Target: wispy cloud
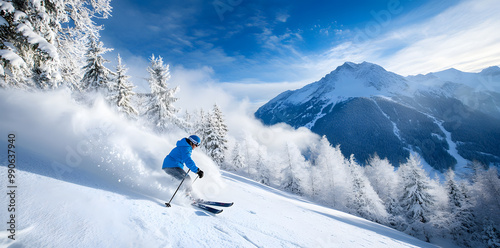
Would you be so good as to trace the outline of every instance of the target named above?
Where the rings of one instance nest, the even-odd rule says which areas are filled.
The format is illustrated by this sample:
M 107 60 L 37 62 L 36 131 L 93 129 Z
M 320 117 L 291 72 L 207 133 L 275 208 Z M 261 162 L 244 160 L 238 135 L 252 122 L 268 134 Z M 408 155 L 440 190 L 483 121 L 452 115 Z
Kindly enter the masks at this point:
M 492 65 L 500 65 L 500 31 L 500 16 L 498 12 L 500 8 L 500 2 L 493 0 L 467 0 L 447 9 L 440 13 L 427 19 L 415 21 L 415 14 L 409 17 L 405 16 L 395 20 L 386 32 L 358 43 L 347 41 L 318 56 L 317 67 L 322 68 L 326 64 L 334 64 L 346 60 L 358 62 L 368 61 L 380 64 L 387 69 L 403 75 L 426 73 L 437 71 L 453 67 L 465 71 L 477 71 Z M 408 25 L 407 19 L 413 19 L 413 23 Z M 407 25 L 402 26 L 398 24 L 403 22 Z M 423 15 L 427 13 L 423 9 Z
M 302 87 L 311 81 L 284 82 L 260 82 L 256 80 L 245 80 L 245 81 L 225 83 L 219 83 L 220 87 L 233 96 L 238 99 L 247 99 L 252 106 L 248 106 L 252 111 L 256 111 L 258 107 L 262 105 L 279 94 L 287 90 L 294 90 Z
M 357 39 L 356 27 L 346 26 L 333 20 L 319 24 L 307 23 L 303 26 L 297 24 L 297 13 L 285 8 L 277 11 L 265 11 L 269 8 L 258 8 L 250 3 L 240 5 L 221 23 L 214 13 L 212 23 L 201 24 L 194 19 L 200 12 L 199 6 L 184 5 L 179 8 L 174 6 L 159 13 L 147 15 L 137 13 L 138 18 L 130 25 L 145 26 L 143 33 L 129 35 L 130 39 L 140 39 L 134 36 L 147 37 L 146 41 L 152 44 L 146 48 L 134 47 L 130 51 L 118 48 L 115 52 L 120 52 L 128 66 L 136 84 L 144 84 L 141 73 L 146 74 L 146 69 L 149 63 L 147 59 L 152 53 L 164 57 L 166 63 L 170 63 L 173 68 L 185 67 L 183 77 L 190 73 L 199 73 L 204 76 L 203 82 L 210 82 L 211 87 L 216 84 L 227 89 L 227 93 L 243 99 L 246 93 L 249 99 L 256 102 L 264 101 L 287 89 L 296 88 L 319 79 L 346 61 L 360 62 L 367 61 L 379 64 L 389 70 L 403 75 L 425 73 L 446 69 L 452 67 L 466 71 L 476 71 L 492 65 L 500 65 L 500 14 L 500 2 L 496 0 L 463 0 L 450 7 L 450 2 L 436 7 L 434 2 L 413 10 L 394 15 L 382 27 L 379 31 Z M 321 39 L 322 50 L 318 50 L 313 44 Z M 161 44 L 155 43 L 157 38 L 161 40 Z M 373 17 L 373 22 L 377 22 L 377 18 Z
M 286 23 L 284 22 L 288 22 L 287 21 L 290 16 L 287 12 L 283 11 L 279 12 L 278 13 L 276 16 L 276 21 Z
M 265 42 L 264 46 L 271 50 L 280 50 L 282 57 L 271 57 L 262 65 L 253 65 L 252 69 L 259 75 L 247 74 L 243 70 L 241 75 L 251 75 L 263 78 L 273 78 L 268 72 L 280 75 L 274 78 L 274 82 L 282 81 L 274 87 L 274 83 L 266 84 L 255 78 L 254 83 L 250 79 L 224 85 L 237 95 L 243 92 L 254 92 L 270 90 L 277 93 L 284 90 L 297 88 L 302 85 L 316 81 L 346 61 L 360 62 L 367 61 L 379 64 L 391 71 L 404 75 L 411 75 L 438 71 L 453 67 L 465 71 L 477 71 L 493 65 L 500 65 L 500 28 L 500 2 L 493 0 L 465 0 L 438 13 L 427 8 L 433 8 L 432 4 L 423 7 L 417 11 L 404 16 L 395 16 L 386 26 L 385 30 L 378 35 L 356 43 L 352 38 L 356 34 L 348 30 L 347 37 L 344 41 L 319 54 L 301 52 L 296 45 L 299 38 L 291 32 L 278 35 L 270 29 L 261 34 L 261 40 Z M 256 102 L 260 102 L 265 96 L 260 98 L 250 94 Z M 296 39 L 292 43 L 288 39 Z
M 388 68 L 403 74 L 425 73 L 453 67 L 460 70 L 469 71 L 477 71 L 492 65 L 500 65 L 500 17 L 500 2 L 493 0 L 478 0 L 473 1 L 464 1 L 427 21 L 409 28 L 396 30 L 392 35 L 396 42 L 400 39 L 409 44 L 407 46 L 387 58 L 382 59 Z

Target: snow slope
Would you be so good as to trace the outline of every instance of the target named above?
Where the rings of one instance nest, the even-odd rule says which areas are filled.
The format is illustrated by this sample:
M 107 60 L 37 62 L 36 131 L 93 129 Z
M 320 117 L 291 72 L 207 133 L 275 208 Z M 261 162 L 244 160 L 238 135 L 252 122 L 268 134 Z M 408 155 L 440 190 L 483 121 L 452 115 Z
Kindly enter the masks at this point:
M 205 172 L 206 177 L 197 180 L 193 187 L 196 193 L 205 199 L 236 202 L 217 217 L 193 208 L 181 194 L 174 200 L 171 209 L 164 206 L 177 186 L 160 168 L 161 162 L 176 140 L 186 134 L 179 131 L 173 131 L 165 135 L 156 135 L 122 119 L 113 112 L 99 98 L 93 105 L 83 106 L 74 102 L 68 92 L 60 91 L 41 93 L 32 93 L 0 90 L 0 111 L 3 115 L 0 121 L 0 146 L 3 150 L 0 154 L 0 187 L 7 191 L 7 134 L 15 134 L 16 176 L 15 218 L 16 226 L 15 241 L 8 238 L 7 223 L 12 213 L 8 211 L 9 196 L 4 193 L 1 197 L 0 218 L 3 226 L 0 230 L 0 247 L 236 247 L 434 247 L 429 244 L 384 226 L 341 212 L 312 203 L 293 195 L 260 184 L 240 176 L 219 170 L 211 160 L 198 150 L 193 153 L 193 158 Z
M 167 195 L 161 199 L 118 189 L 105 189 L 88 186 L 98 182 L 87 181 L 87 186 L 80 184 L 68 182 L 26 171 L 19 170 L 17 174 L 20 186 L 17 204 L 19 208 L 16 242 L 6 239 L 6 231 L 1 232 L 0 246 L 5 247 L 434 247 L 432 245 L 391 229 L 342 212 L 316 205 L 294 196 L 230 173 L 224 172 L 222 177 L 228 186 L 214 197 L 221 200 L 231 200 L 235 202 L 234 206 L 225 210 L 220 215 L 214 216 L 193 208 L 182 198 L 175 199 L 173 207 L 167 208 L 163 205 Z M 18 164 L 19 168 L 25 167 L 25 163 L 39 163 L 39 167 L 49 162 L 31 158 Z M 1 177 L 5 178 L 5 168 L 1 167 Z M 6 219 L 6 211 L 2 211 L 2 220 Z M 198 180 L 196 184 L 203 185 L 203 180 Z

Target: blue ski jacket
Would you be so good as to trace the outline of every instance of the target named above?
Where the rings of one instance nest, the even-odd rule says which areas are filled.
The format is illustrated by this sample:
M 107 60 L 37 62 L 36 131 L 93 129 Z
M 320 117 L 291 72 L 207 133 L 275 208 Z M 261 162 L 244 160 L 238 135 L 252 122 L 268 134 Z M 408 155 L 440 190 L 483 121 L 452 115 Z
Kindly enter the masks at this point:
M 191 157 L 192 151 L 192 147 L 188 143 L 185 138 L 184 138 L 176 142 L 176 146 L 165 158 L 163 164 L 162 169 L 169 167 L 179 167 L 183 169 L 185 164 L 192 172 L 197 173 L 199 169 L 194 162 Z

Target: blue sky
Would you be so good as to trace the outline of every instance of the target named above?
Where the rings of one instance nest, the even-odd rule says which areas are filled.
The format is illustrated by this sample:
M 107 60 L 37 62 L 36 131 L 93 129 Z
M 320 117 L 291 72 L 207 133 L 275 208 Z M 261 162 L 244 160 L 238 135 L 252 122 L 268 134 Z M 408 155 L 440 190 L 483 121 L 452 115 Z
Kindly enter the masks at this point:
M 465 71 L 476 71 L 489 66 L 500 64 L 500 34 L 499 1 L 493 0 L 430 1 L 422 0 L 289 1 L 281 0 L 218 0 L 212 1 L 190 0 L 181 1 L 163 0 L 113 0 L 112 18 L 98 21 L 106 28 L 101 33 L 101 39 L 106 47 L 115 48 L 108 56 L 112 57 L 120 53 L 137 82 L 147 66 L 150 55 L 163 56 L 165 62 L 180 70 L 207 73 L 209 80 L 234 87 L 234 84 L 261 85 L 282 84 L 283 88 L 302 85 L 316 81 L 346 61 L 360 62 L 365 61 L 376 63 L 391 71 L 405 75 L 433 72 L 453 67 Z

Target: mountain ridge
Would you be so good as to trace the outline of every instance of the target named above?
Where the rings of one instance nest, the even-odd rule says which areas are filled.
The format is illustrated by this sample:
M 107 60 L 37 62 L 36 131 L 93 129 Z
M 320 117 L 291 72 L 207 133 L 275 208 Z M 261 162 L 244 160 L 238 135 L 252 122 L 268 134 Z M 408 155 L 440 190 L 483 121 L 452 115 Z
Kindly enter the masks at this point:
M 255 112 L 255 116 L 267 125 L 283 122 L 295 128 L 306 127 L 320 135 L 326 135 L 332 145 L 340 144 L 345 157 L 353 154 L 362 163 L 375 153 L 390 160 L 394 164 L 398 164 L 405 160 L 411 152 L 418 152 L 430 166 L 440 171 L 456 167 L 458 161 L 467 161 L 478 160 L 488 165 L 496 165 L 500 163 L 500 140 L 500 104 L 500 93 L 494 87 L 500 80 L 496 73 L 500 68 L 490 67 L 478 73 L 468 73 L 453 69 L 422 75 L 404 77 L 389 71 L 378 65 L 367 62 L 360 63 L 346 62 L 319 80 L 296 90 L 283 92 L 262 106 Z M 457 147 L 459 153 L 452 155 L 449 147 Z M 446 133 L 452 134 L 447 139 Z M 461 162 L 460 168 L 466 166 Z

